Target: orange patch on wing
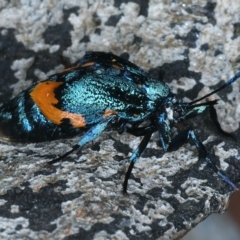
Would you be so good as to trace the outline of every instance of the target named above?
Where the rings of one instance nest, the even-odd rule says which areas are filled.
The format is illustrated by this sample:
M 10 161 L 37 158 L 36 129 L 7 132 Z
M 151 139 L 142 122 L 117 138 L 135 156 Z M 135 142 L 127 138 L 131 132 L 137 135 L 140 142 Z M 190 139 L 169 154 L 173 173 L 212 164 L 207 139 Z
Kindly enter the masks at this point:
M 113 64 L 112 67 L 113 67 L 120 70 L 124 70 L 125 69 L 120 66 L 116 64 Z
M 82 67 L 86 67 L 91 66 L 95 64 L 95 62 L 88 62 L 80 66 Z M 112 67 L 120 70 L 124 70 L 125 69 L 120 66 L 116 64 L 112 64 Z M 112 60 L 112 62 L 115 62 L 117 60 Z
M 58 103 L 58 99 L 55 98 L 54 90 L 58 88 L 64 82 L 60 82 L 44 81 L 46 82 L 41 82 L 38 84 L 36 86 L 30 94 L 30 95 L 35 103 L 39 108 L 44 116 L 51 121 L 58 125 L 61 124 L 63 119 L 69 119 L 74 127 L 84 127 L 86 126 L 85 119 L 82 115 L 63 111 L 55 107 L 54 105 Z
M 80 67 L 79 66 L 79 65 L 76 66 L 64 69 L 58 73 L 62 73 L 67 72 L 73 70 Z
M 109 109 L 106 109 L 103 115 L 103 118 L 106 118 L 110 116 L 111 115 L 116 115 L 119 113 L 117 111 Z
M 86 67 L 91 66 L 95 64 L 95 62 L 88 62 L 80 66 L 82 67 Z

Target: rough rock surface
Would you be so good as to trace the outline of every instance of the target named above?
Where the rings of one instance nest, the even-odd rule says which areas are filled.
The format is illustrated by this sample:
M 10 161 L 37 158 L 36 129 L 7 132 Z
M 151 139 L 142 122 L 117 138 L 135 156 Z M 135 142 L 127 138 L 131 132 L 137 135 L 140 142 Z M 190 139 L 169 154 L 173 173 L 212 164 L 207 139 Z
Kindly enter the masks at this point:
M 115 132 L 105 132 L 98 140 L 84 148 L 82 154 L 73 154 L 61 163 L 48 167 L 46 162 L 68 150 L 79 138 L 32 144 L 0 143 L 0 238 L 7 239 L 172 239 L 178 239 L 213 212 L 224 212 L 227 207 L 230 194 L 232 189 L 215 175 L 198 156 L 194 146 L 186 144 L 177 151 L 164 154 L 157 144 L 157 135 L 153 137 L 141 158 L 136 164 L 129 182 L 129 196 L 122 195 L 122 184 L 129 162 L 128 158 L 141 139 L 125 134 L 119 135 Z M 127 58 L 147 71 L 153 76 L 166 82 L 178 97 L 188 101 L 204 95 L 226 81 L 240 69 L 239 57 L 240 39 L 240 4 L 239 0 L 211 2 L 203 0 L 189 1 L 127 0 L 87 0 L 81 1 L 65 0 L 43 1 L 37 0 L 7 1 L 1 0 L 0 5 L 0 69 L 1 75 L 0 104 L 6 101 L 34 82 L 46 79 L 47 76 L 72 65 L 88 51 L 109 51 Z M 218 134 L 207 113 L 183 124 L 194 128 L 206 147 L 212 160 L 237 184 L 240 180 L 239 148 L 237 142 Z M 218 114 L 221 127 L 239 137 L 240 102 L 239 81 L 210 99 L 219 99 Z

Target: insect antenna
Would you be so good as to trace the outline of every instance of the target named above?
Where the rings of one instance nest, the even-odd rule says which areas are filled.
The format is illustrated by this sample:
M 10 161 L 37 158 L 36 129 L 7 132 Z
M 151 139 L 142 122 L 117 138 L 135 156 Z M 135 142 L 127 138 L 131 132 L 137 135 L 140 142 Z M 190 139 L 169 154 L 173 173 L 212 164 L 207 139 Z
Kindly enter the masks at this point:
M 234 76 L 221 86 L 217 89 L 200 98 L 189 103 L 189 105 L 191 105 L 204 99 L 210 96 L 215 93 L 219 92 L 220 91 L 226 87 L 230 85 L 235 82 L 239 77 L 240 79 L 240 72 L 239 72 Z
M 190 102 L 188 106 L 186 107 L 189 109 L 197 107 L 206 106 L 212 106 L 217 104 L 219 100 L 220 99 L 217 99 L 209 101 L 206 102 L 193 105 L 192 104 L 193 102 Z M 194 101 L 194 103 L 195 102 L 197 101 Z M 202 100 L 201 98 L 200 100 Z

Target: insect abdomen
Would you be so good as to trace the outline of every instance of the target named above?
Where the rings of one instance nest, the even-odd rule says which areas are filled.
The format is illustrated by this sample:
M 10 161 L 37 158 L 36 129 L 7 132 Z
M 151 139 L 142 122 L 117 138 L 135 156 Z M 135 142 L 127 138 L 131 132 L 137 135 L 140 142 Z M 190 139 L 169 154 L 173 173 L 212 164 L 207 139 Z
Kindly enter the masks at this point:
M 68 127 L 68 123 L 66 122 L 59 126 L 46 118 L 41 112 L 30 96 L 29 94 L 29 90 L 26 90 L 16 97 L 2 106 L 0 108 L 0 139 L 7 141 L 35 142 L 47 141 L 51 140 L 73 136 L 79 133 L 80 129 L 72 129 Z

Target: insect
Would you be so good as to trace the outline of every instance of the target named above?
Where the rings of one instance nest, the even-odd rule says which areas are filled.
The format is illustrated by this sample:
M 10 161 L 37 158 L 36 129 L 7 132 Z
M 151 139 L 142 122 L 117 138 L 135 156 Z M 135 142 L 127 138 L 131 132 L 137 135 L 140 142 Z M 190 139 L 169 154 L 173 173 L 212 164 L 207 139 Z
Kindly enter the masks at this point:
M 71 150 L 49 163 L 54 163 L 64 158 L 77 149 L 96 139 L 106 129 L 115 130 L 119 133 L 126 132 L 136 136 L 143 136 L 139 145 L 134 151 L 130 158 L 130 164 L 125 176 L 122 192 L 126 193 L 129 178 L 134 165 L 146 147 L 153 133 L 158 132 L 160 145 L 165 152 L 178 150 L 187 140 L 192 141 L 198 150 L 200 160 L 204 159 L 217 175 L 226 182 L 236 191 L 237 188 L 217 167 L 210 159 L 204 146 L 193 129 L 189 128 L 180 132 L 172 138 L 172 129 L 178 123 L 197 116 L 209 108 L 211 118 L 220 132 L 229 135 L 229 133 L 224 132 L 220 126 L 214 106 L 218 100 L 208 101 L 202 103 L 198 102 L 221 90 L 236 81 L 240 76 L 240 72 L 220 87 L 206 95 L 191 102 L 176 99 L 166 84 L 153 78 L 143 70 L 134 64 L 111 53 L 99 52 L 88 52 L 76 65 L 57 74 L 51 75 L 48 79 L 34 84 L 14 98 L 0 107 L 0 138 L 11 141 L 30 142 L 50 141 L 56 139 L 69 138 L 79 134 L 84 133 L 77 144 L 73 146 Z

